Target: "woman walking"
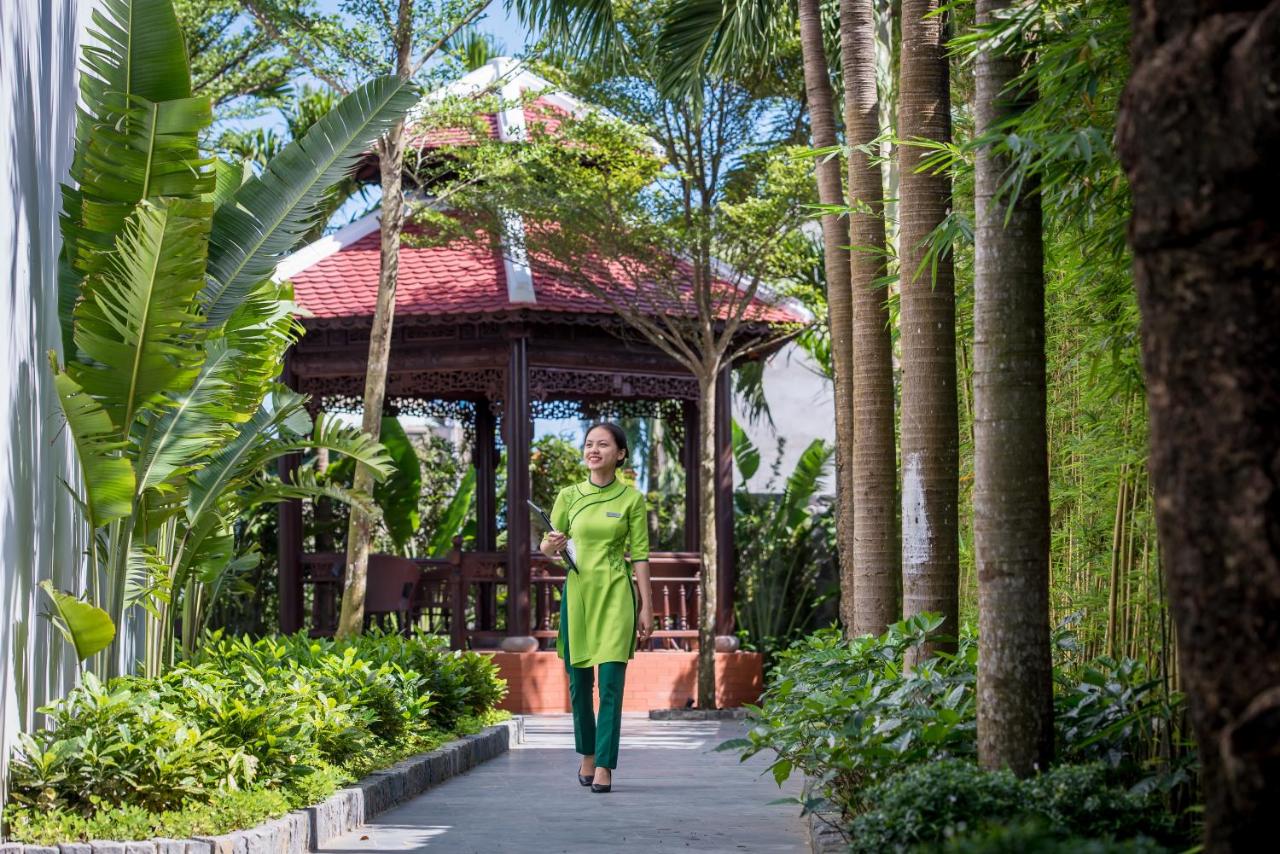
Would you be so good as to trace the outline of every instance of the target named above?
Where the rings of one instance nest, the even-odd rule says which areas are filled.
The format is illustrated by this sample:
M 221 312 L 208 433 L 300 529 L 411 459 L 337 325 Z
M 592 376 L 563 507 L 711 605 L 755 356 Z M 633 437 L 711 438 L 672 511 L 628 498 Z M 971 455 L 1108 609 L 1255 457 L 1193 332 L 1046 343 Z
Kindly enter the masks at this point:
M 616 479 L 616 469 L 628 455 L 626 436 L 619 426 L 605 422 L 588 429 L 582 453 L 590 475 L 585 481 L 562 488 L 557 497 L 550 518 L 555 530 L 542 539 L 541 552 L 556 558 L 571 540 L 570 554 L 579 571 L 568 572 L 562 597 L 557 652 L 564 659 L 569 676 L 576 751 L 582 755 L 577 780 L 597 793 L 609 792 L 617 759 L 626 664 L 634 655 L 637 639 L 648 639 L 653 621 L 649 576 L 647 514 L 642 493 Z M 593 711 L 593 687 L 598 666 L 600 703 L 598 720 Z M 626 559 L 627 554 L 639 588 L 638 597 Z

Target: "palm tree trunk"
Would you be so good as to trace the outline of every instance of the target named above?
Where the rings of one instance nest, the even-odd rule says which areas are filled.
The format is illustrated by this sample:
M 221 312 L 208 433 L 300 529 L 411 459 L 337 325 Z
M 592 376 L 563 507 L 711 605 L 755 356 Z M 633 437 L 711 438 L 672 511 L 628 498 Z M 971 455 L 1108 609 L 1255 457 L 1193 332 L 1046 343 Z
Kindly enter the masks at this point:
M 704 370 L 698 378 L 700 398 L 698 429 L 700 506 L 702 510 L 701 527 L 701 565 L 699 599 L 699 644 L 697 690 L 697 706 L 702 709 L 716 709 L 715 672 L 715 643 L 717 608 L 717 581 L 718 547 L 716 525 L 716 452 L 715 430 L 716 410 L 716 380 L 719 372 L 714 366 Z
M 837 539 L 840 560 L 841 594 L 840 614 L 847 631 L 854 625 L 855 601 L 854 561 L 854 495 L 852 475 L 853 423 L 853 317 L 849 254 L 846 249 L 847 237 L 835 213 L 821 216 L 830 337 L 833 362 L 836 441 Z M 798 9 L 807 103 L 814 148 L 832 148 L 838 144 L 834 102 L 822 34 L 820 0 L 799 0 Z M 818 158 L 815 166 L 819 199 L 822 205 L 843 206 L 845 201 L 839 157 Z
M 1049 552 L 1050 548 L 1042 214 L 1037 188 L 1027 184 L 1011 207 L 998 191 L 1011 165 L 1008 159 L 986 146 L 977 152 L 975 187 L 974 428 L 974 545 L 979 594 L 978 745 L 980 762 L 985 768 L 1008 768 L 1021 777 L 1046 768 L 1052 757 L 1053 742 L 1049 604 Z M 980 137 L 1028 107 L 1035 93 L 1009 91 L 1023 58 L 1017 54 L 981 52 L 976 65 L 976 133 Z M 1012 0 L 977 0 L 977 22 L 981 27 Z
M 901 433 L 903 475 L 902 502 L 903 610 L 905 618 L 923 612 L 941 613 L 945 621 L 940 632 L 953 636 L 958 633 L 958 413 L 957 409 L 954 283 L 950 253 L 929 263 L 928 238 L 948 215 L 951 199 L 950 176 L 918 171 L 924 150 L 910 141 L 922 139 L 938 142 L 950 141 L 950 107 L 948 62 L 945 51 L 945 18 L 937 13 L 941 0 L 903 0 L 899 133 L 908 144 L 901 146 L 900 214 L 902 390 Z M 937 645 L 928 643 L 920 653 L 927 656 Z
M 402 179 L 404 162 L 403 120 L 396 123 L 377 147 L 382 187 L 380 234 L 381 253 L 378 296 L 371 331 L 363 404 L 362 430 L 375 438 L 379 438 L 385 394 L 398 274 L 400 242 L 403 223 Z M 373 521 L 353 505 L 350 513 L 346 549 L 346 570 L 337 637 L 347 637 L 359 634 L 363 627 L 368 557 Z M 397 55 L 396 74 L 407 80 L 411 73 L 412 21 L 413 0 L 400 0 L 396 36 Z M 352 486 L 357 493 L 373 494 L 373 471 L 357 462 Z
M 1117 147 L 1130 182 L 1134 207 L 1129 230 L 1142 325 L 1142 359 L 1150 411 L 1150 469 L 1159 542 L 1176 636 L 1178 667 L 1200 749 L 1206 852 L 1247 851 L 1274 832 L 1275 807 L 1280 801 L 1280 622 L 1280 378 L 1280 198 L 1273 152 L 1280 150 L 1280 52 L 1280 1 L 1133 3 L 1133 68 L 1117 119 Z
M 883 214 L 883 178 L 880 166 L 856 146 L 871 146 L 881 133 L 876 78 L 874 18 L 872 0 L 841 0 L 840 12 L 846 143 L 849 147 L 848 178 L 850 207 L 851 287 L 853 334 L 853 410 L 852 483 L 854 492 L 853 559 L 855 599 L 850 634 L 880 634 L 897 619 L 899 551 L 896 535 L 896 452 L 894 430 L 894 396 L 889 316 L 880 279 L 884 276 L 886 235 Z

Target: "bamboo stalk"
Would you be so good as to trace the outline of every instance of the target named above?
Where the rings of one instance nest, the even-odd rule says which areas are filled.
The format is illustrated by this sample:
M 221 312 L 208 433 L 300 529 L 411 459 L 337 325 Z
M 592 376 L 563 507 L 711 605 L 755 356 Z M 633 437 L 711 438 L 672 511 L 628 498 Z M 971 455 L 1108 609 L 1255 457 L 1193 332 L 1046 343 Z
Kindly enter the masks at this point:
M 1120 552 L 1122 537 L 1124 512 L 1126 507 L 1127 477 L 1127 464 L 1122 466 L 1118 485 L 1115 517 L 1113 526 L 1108 603 L 1108 614 L 1106 630 L 1106 644 L 1107 656 L 1115 657 L 1117 620 L 1119 575 L 1120 569 Z

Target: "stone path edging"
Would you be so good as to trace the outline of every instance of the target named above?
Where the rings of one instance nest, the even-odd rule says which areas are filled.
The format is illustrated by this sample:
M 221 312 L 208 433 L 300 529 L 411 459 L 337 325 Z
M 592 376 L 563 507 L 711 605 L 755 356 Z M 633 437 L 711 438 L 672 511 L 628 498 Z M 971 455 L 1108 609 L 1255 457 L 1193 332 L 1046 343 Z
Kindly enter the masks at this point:
M 386 769 L 372 773 L 350 787 L 339 790 L 324 801 L 251 828 L 217 836 L 175 840 L 159 838 L 141 842 L 97 841 L 46 846 L 17 843 L 0 843 L 0 854 L 306 854 L 359 827 L 367 820 L 495 756 L 524 741 L 524 719 L 517 716 L 480 732 L 451 741 L 432 751 L 412 756 Z
M 840 829 L 841 819 L 839 812 L 833 811 L 818 811 L 808 813 L 804 818 L 812 854 L 845 854 L 849 848 L 849 844 Z M 805 799 L 809 796 L 813 783 L 812 778 L 806 777 L 803 790 Z

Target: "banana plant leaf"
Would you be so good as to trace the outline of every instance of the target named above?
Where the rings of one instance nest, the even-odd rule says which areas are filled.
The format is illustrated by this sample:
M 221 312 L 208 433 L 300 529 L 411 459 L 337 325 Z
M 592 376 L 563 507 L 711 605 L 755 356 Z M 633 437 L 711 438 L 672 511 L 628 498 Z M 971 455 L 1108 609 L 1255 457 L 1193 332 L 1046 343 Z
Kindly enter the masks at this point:
M 246 181 L 215 213 L 210 253 L 209 281 L 201 297 L 209 325 L 224 323 L 244 297 L 272 275 L 278 262 L 295 248 L 304 235 L 314 227 L 318 211 L 331 187 L 345 176 L 374 140 L 384 133 L 417 102 L 419 94 L 413 85 L 394 76 L 377 77 L 344 98 L 339 104 L 269 162 L 262 174 Z
M 749 437 L 736 420 L 731 424 L 732 432 L 732 450 L 736 464 L 742 477 L 743 481 L 749 480 L 758 471 L 761 460 L 761 455 L 758 449 L 751 441 Z
M 83 661 L 108 647 L 115 638 L 116 627 L 105 611 L 70 594 L 55 588 L 49 580 L 40 582 L 41 589 L 46 593 L 54 609 L 53 622 L 65 639 L 74 646 L 78 660 Z
M 453 547 L 454 536 L 465 532 L 466 525 L 471 518 L 471 509 L 476 487 L 476 467 L 470 466 L 464 476 L 456 493 L 447 507 L 436 530 L 432 532 L 428 547 L 429 558 L 444 558 Z

